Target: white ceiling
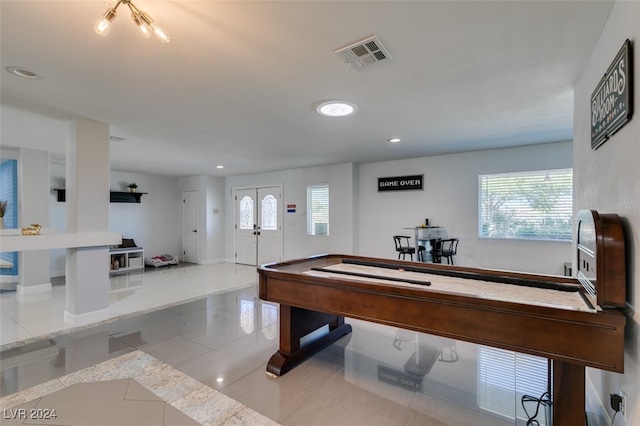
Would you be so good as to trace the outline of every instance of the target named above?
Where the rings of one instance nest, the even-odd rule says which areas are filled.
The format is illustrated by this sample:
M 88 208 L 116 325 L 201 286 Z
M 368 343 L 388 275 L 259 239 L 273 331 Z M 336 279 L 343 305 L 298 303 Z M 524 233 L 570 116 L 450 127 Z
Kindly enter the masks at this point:
M 571 140 L 573 129 L 573 86 L 614 4 L 610 1 L 253 1 L 135 0 L 136 5 L 147 12 L 172 35 L 169 45 L 139 36 L 126 7 L 121 5 L 108 37 L 98 37 L 91 28 L 108 6 L 100 0 L 66 1 L 1 0 L 2 147 L 26 146 L 64 153 L 66 121 L 78 116 L 110 124 L 111 134 L 126 140 L 111 143 L 111 169 L 169 176 L 208 175 L 227 176 L 345 162 L 365 163 L 448 153 Z M 361 71 L 353 71 L 333 50 L 372 35 L 380 37 L 393 59 Z M 349 118 L 326 118 L 315 113 L 315 105 L 331 98 L 357 103 L 358 112 Z M 6 66 L 19 66 L 42 75 L 40 80 L 21 79 L 4 71 Z M 390 137 L 403 138 L 399 145 L 386 142 Z

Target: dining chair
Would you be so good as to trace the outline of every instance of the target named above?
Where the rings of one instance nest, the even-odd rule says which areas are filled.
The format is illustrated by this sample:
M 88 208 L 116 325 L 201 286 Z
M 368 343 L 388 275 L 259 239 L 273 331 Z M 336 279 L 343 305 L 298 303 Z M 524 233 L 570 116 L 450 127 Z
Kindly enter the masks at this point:
M 408 236 L 398 235 L 393 236 L 395 247 L 396 252 L 398 252 L 398 259 L 402 258 L 404 261 L 407 254 L 409 254 L 412 261 L 415 253 L 415 247 L 410 244 L 411 237 Z M 423 246 L 419 246 L 418 256 L 418 260 L 421 261 L 423 260 L 423 252 L 426 248 Z
M 433 259 L 433 263 L 442 263 L 442 258 L 447 258 L 447 264 L 455 265 L 454 264 L 453 256 L 457 255 L 457 250 L 459 239 L 457 238 L 453 238 L 449 239 L 445 239 L 438 241 L 436 246 L 431 252 Z

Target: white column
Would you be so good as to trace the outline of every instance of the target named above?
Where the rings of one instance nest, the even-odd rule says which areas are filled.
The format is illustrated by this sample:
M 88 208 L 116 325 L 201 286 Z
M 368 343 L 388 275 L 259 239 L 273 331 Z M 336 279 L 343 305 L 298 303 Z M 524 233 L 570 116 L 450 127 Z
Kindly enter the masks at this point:
M 39 224 L 43 228 L 48 228 L 49 222 L 50 160 L 48 151 L 25 148 L 20 148 L 19 152 L 18 173 L 19 207 L 18 205 L 19 219 L 18 228 L 27 227 L 33 224 Z M 50 270 L 50 254 L 48 250 L 36 250 L 32 251 L 20 251 L 18 257 L 18 280 L 17 293 L 19 297 L 25 295 L 50 291 L 51 287 Z
M 66 157 L 66 191 L 67 233 L 107 232 L 109 225 L 109 125 L 81 118 L 76 118 L 71 122 Z M 64 318 L 65 322 L 75 325 L 82 325 L 110 318 L 109 303 L 110 282 L 109 277 L 109 247 L 105 246 L 67 249 L 66 268 L 66 302 Z

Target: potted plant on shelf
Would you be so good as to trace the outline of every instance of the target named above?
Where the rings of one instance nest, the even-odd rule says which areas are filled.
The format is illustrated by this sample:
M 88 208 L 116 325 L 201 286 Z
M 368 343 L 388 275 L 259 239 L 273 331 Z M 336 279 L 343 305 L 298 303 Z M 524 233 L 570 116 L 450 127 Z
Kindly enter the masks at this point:
M 0 200 L 0 229 L 5 229 L 4 218 L 6 211 L 7 213 L 8 207 L 8 200 Z
M 136 192 L 137 184 L 135 183 L 130 183 L 128 186 L 128 187 L 130 190 L 130 192 Z

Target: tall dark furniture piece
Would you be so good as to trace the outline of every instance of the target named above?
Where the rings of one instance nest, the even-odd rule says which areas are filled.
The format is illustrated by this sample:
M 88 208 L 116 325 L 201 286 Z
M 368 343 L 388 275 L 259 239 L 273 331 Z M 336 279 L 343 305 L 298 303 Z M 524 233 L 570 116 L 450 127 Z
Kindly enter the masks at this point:
M 431 252 L 433 259 L 434 263 L 442 263 L 442 258 L 446 258 L 448 264 L 454 265 L 453 256 L 457 255 L 457 250 L 459 239 L 457 238 L 451 238 L 438 241 L 435 248 Z

